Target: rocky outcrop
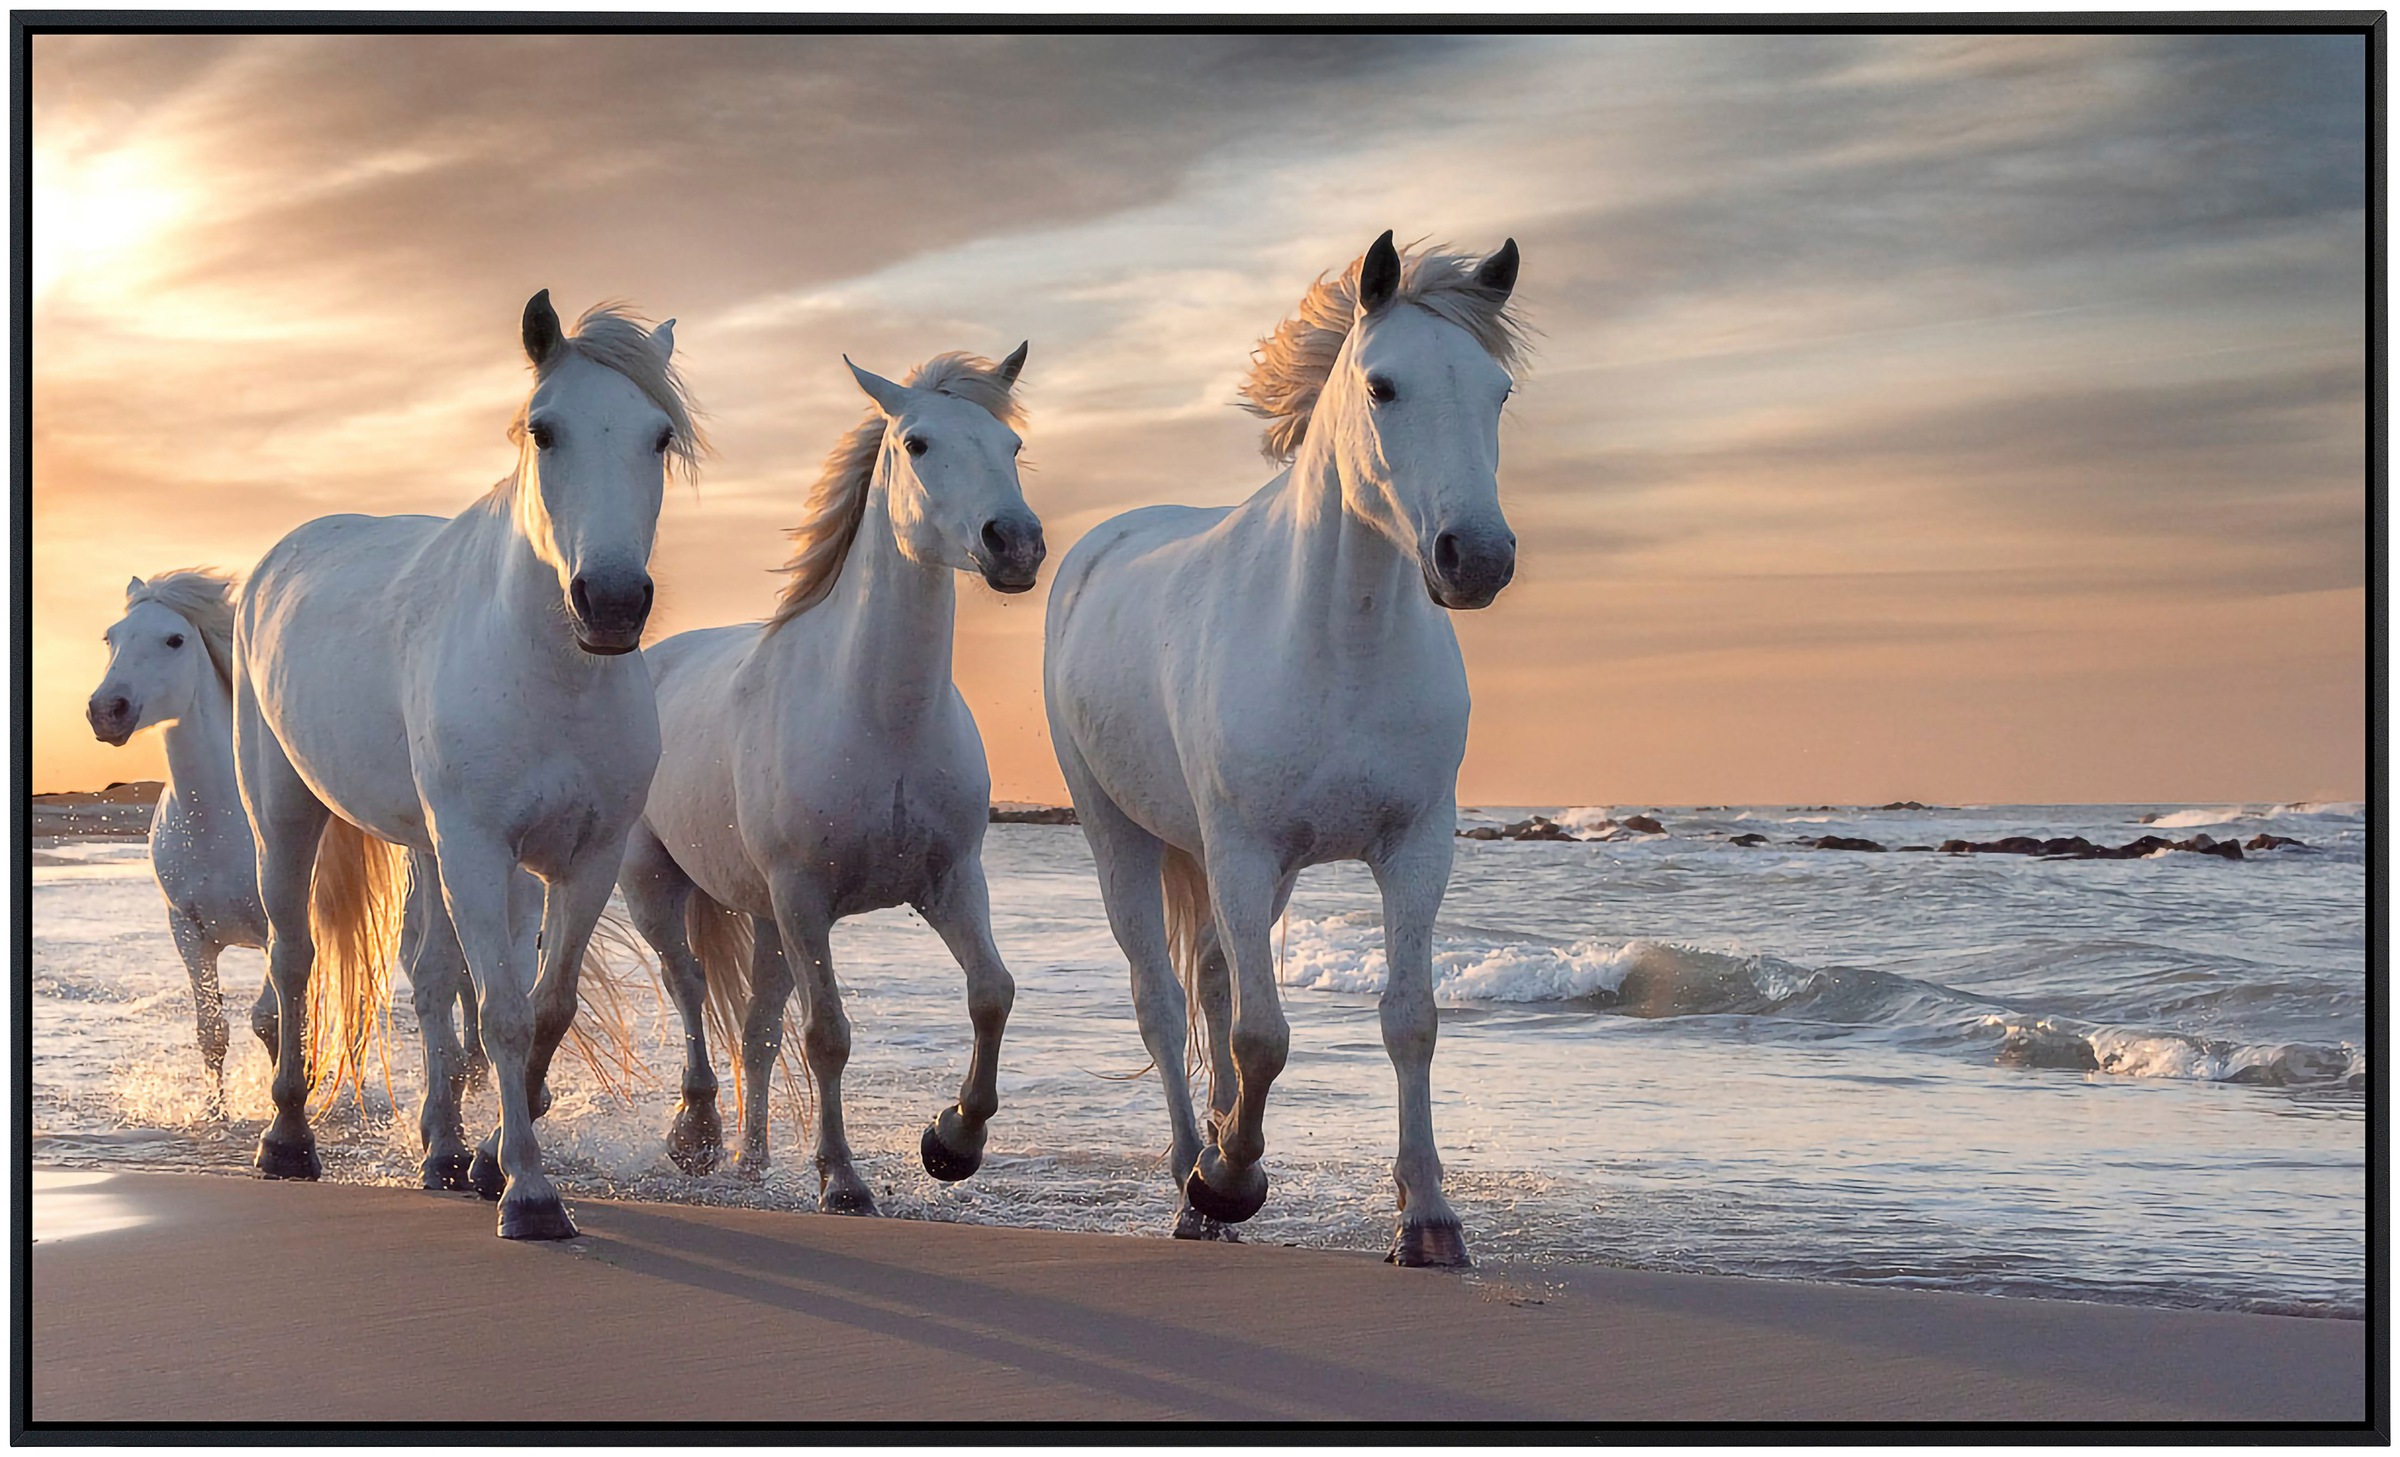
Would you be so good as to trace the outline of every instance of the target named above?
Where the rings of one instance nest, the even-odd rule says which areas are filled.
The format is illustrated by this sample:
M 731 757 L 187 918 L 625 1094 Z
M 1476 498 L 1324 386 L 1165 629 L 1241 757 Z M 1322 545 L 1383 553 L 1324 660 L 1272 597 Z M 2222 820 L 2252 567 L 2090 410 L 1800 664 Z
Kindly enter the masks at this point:
M 1080 824 L 1073 806 L 1051 806 L 995 803 L 990 809 L 989 823 L 1070 826 Z
M 1991 842 L 1974 842 L 1957 839 L 1945 841 L 1938 849 L 1947 854 L 2014 854 L 2056 859 L 2139 859 L 2167 850 L 2208 855 L 2235 861 L 2244 859 L 2244 843 L 2232 840 L 2218 841 L 2203 833 L 2179 841 L 2148 834 L 2118 847 L 2096 844 L 2080 836 L 2043 839 L 2022 835 Z M 2260 851 L 2286 847 L 2308 848 L 2298 840 L 2262 834 L 2249 841 L 2248 849 Z
M 1885 852 L 1887 847 L 1869 839 L 1831 835 L 1812 838 L 1803 838 L 1795 843 L 1817 849 L 1877 853 Z
M 1754 847 L 1767 843 L 1767 836 L 1757 833 L 1745 833 L 1730 837 L 1729 843 L 1737 846 Z
M 1636 814 L 1622 822 L 1624 828 L 1643 834 L 1666 834 L 1664 826 L 1656 819 L 1648 815 Z

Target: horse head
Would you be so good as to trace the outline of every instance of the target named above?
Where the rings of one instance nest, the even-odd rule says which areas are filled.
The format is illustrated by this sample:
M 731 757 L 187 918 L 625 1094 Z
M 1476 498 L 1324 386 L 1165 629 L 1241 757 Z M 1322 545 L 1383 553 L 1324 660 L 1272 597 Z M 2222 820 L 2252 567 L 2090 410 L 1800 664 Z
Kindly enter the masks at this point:
M 1041 524 L 1023 498 L 1016 464 L 1022 441 L 1010 421 L 1016 416 L 1011 392 L 1029 349 L 1024 343 L 997 366 L 963 355 L 947 355 L 928 362 L 900 385 L 844 360 L 885 421 L 877 476 L 887 491 L 889 512 L 901 552 L 919 564 L 978 572 L 994 590 L 1017 594 L 1031 589 L 1046 552 Z

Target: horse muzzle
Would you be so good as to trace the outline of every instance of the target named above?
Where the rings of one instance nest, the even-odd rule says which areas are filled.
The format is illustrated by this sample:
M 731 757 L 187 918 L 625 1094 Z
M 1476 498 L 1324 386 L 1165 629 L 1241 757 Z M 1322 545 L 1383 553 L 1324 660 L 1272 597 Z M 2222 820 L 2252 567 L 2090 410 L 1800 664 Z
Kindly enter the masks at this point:
M 578 646 L 587 653 L 603 656 L 617 656 L 637 649 L 654 599 L 654 585 L 646 572 L 577 574 L 570 584 L 568 596 Z
M 129 740 L 138 722 L 138 713 L 124 696 L 104 698 L 95 695 L 87 705 L 87 719 L 97 740 L 112 746 L 121 746 Z
M 1516 550 L 1516 537 L 1504 529 L 1491 532 L 1442 531 L 1420 557 L 1428 594 L 1437 605 L 1450 610 L 1475 610 L 1489 605 L 1513 578 Z
M 986 583 L 998 592 L 1018 595 L 1033 588 L 1047 551 L 1040 522 L 1029 516 L 995 518 L 983 526 L 978 547 L 972 556 Z

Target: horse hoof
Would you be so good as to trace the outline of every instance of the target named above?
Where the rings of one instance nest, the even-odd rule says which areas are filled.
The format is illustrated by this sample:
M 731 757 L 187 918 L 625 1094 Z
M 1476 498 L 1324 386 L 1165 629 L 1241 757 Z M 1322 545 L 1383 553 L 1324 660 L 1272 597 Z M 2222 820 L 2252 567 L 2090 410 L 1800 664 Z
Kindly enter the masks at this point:
M 421 1188 L 430 1191 L 462 1191 L 472 1188 L 471 1175 L 472 1158 L 465 1151 L 438 1155 L 429 1155 L 421 1165 Z
M 561 1240 L 575 1238 L 580 1233 L 563 1201 L 554 1195 L 545 1199 L 531 1198 L 513 1202 L 503 1200 L 499 1206 L 498 1231 L 501 1238 L 515 1240 Z
M 821 1195 L 819 1212 L 836 1215 L 866 1217 L 876 1217 L 878 1212 L 871 1196 L 862 1183 L 831 1186 Z
M 954 1183 L 968 1178 L 979 1169 L 983 1154 L 980 1128 L 976 1148 L 966 1152 L 958 1151 L 943 1140 L 941 1129 L 941 1119 L 937 1117 L 925 1129 L 920 1142 L 921 1157 L 926 1172 L 937 1180 Z
M 721 1120 L 717 1116 L 713 1092 L 699 1099 L 687 1092 L 678 1104 L 667 1140 L 669 1159 L 685 1174 L 696 1177 L 708 1174 L 724 1157 Z
M 1392 1247 L 1385 1262 L 1404 1267 L 1447 1268 L 1467 1268 L 1472 1264 L 1465 1247 L 1462 1226 L 1454 1219 L 1416 1223 L 1403 1220 L 1396 1231 Z
M 486 1200 L 495 1201 L 500 1200 L 505 1190 L 507 1177 L 498 1159 L 479 1147 L 472 1156 L 467 1172 L 467 1185 Z
M 321 1177 L 322 1165 L 311 1138 L 309 1142 L 294 1144 L 277 1141 L 270 1135 L 262 1135 L 254 1161 L 257 1168 L 268 1178 L 315 1181 Z
M 1203 1214 L 1187 1203 L 1179 1210 L 1173 1233 L 1174 1239 L 1241 1243 L 1238 1232 L 1234 1226 Z
M 1253 1164 L 1238 1170 L 1229 1165 L 1214 1145 L 1205 1149 L 1183 1185 L 1186 1202 L 1201 1215 L 1227 1224 L 1238 1224 L 1254 1216 L 1264 1204 L 1269 1183 L 1261 1165 Z
M 672 1163 L 686 1176 L 701 1177 L 713 1171 L 722 1159 L 724 1151 L 721 1143 L 689 1141 L 670 1136 L 668 1147 L 668 1155 Z

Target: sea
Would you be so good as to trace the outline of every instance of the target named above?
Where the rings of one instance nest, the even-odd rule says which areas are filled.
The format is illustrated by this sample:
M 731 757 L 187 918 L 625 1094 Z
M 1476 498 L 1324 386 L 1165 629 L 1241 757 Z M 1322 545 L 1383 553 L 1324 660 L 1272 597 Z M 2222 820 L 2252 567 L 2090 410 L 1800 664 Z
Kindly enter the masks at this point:
M 1485 1270 L 1581 1265 L 2360 1319 L 2366 1298 L 2369 984 L 2366 809 L 2357 803 L 1921 807 L 1509 806 L 1462 810 L 1461 830 L 1548 815 L 1574 840 L 1461 840 L 1437 936 L 1436 1134 L 1471 1254 Z M 955 1095 L 969 1041 L 962 980 L 935 935 L 904 908 L 842 922 L 831 942 L 855 1043 L 844 1086 L 848 1131 L 884 1215 L 1166 1238 L 1174 1213 L 1166 1122 L 1080 829 L 1003 823 L 984 846 L 998 943 L 1017 981 L 986 1164 L 970 1181 L 941 1185 L 918 1164 L 919 1131 Z M 244 1171 L 269 1109 L 266 1056 L 245 1029 L 263 958 L 229 950 L 222 968 L 233 1035 L 225 1119 L 212 1116 L 192 1032 L 190 994 L 140 842 L 86 841 L 39 850 L 32 883 L 32 1158 L 46 1169 Z M 1380 1253 L 1394 1226 L 1395 1090 L 1375 1010 L 1383 969 L 1378 896 L 1361 865 L 1306 871 L 1275 939 L 1293 1051 L 1266 1113 L 1270 1200 L 1241 1238 Z M 562 1056 L 540 1139 L 567 1196 L 757 1206 L 818 1218 L 799 1081 L 779 1081 L 766 1177 L 684 1176 L 665 1157 L 681 1035 L 646 966 L 619 968 L 627 1037 L 615 1055 Z M 368 1084 L 319 1118 L 327 1179 L 413 1185 L 421 1062 L 404 989 Z M 2173 849 L 2126 861 L 1939 852 L 1944 840 L 2250 838 L 2263 833 L 2303 842 L 2233 860 Z M 497 1115 L 484 1085 L 468 1094 L 470 1137 Z M 1874 841 L 1884 852 L 1814 848 L 1825 835 Z

